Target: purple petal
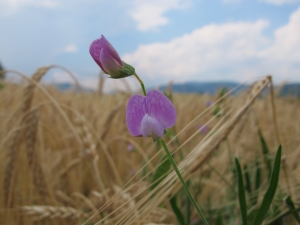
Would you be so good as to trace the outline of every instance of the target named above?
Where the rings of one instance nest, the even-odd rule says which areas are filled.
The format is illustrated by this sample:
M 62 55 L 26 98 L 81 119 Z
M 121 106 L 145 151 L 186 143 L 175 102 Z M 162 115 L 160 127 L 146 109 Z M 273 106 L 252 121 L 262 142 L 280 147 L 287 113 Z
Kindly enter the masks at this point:
M 134 136 L 142 136 L 146 137 L 151 136 L 155 139 L 158 137 L 162 137 L 166 128 L 170 128 L 175 124 L 176 118 L 176 111 L 171 101 L 160 92 L 156 90 L 151 90 L 153 91 L 149 91 L 146 97 L 139 95 L 133 95 L 130 99 L 127 106 L 126 115 L 126 120 L 127 126 L 130 132 Z
M 208 129 L 207 125 L 199 125 L 198 128 L 199 131 L 204 134 L 207 133 Z
M 146 114 L 143 118 L 141 124 L 141 128 L 143 136 L 144 137 L 146 137 L 150 136 L 154 139 L 158 139 L 156 138 L 161 137 L 164 135 L 164 128 L 161 123 L 154 118 L 149 116 Z
M 100 40 L 101 40 L 101 44 L 102 48 L 106 50 L 109 56 L 115 60 L 120 67 L 123 67 L 123 64 L 121 59 L 119 55 L 115 49 L 107 40 L 102 34 Z
M 208 108 L 210 106 L 214 103 L 212 101 L 208 101 L 205 103 Z
M 146 108 L 145 101 L 146 97 L 139 95 L 133 95 L 129 100 L 126 111 L 126 120 L 127 126 L 132 136 L 140 136 L 142 135 L 141 124 L 143 118 L 146 114 Z
M 127 150 L 130 151 L 131 151 L 135 148 L 134 147 L 132 144 L 128 144 L 127 146 Z
M 102 34 L 101 38 L 94 41 L 92 43 L 90 47 L 90 53 L 93 58 L 95 61 L 105 73 L 109 74 L 110 71 L 116 71 L 121 67 L 123 67 L 123 64 L 117 52 L 114 48 L 106 39 Z
M 162 125 L 164 129 L 174 126 L 174 125 L 176 121 L 176 110 L 174 106 L 170 100 L 163 94 L 160 92 L 156 90 L 152 90 L 147 93 L 146 102 L 147 108 L 147 112 L 149 116 L 154 118 L 159 121 Z
M 90 50 L 89 50 L 91 55 L 94 60 L 100 67 L 106 74 L 107 72 L 103 67 L 100 61 L 100 53 L 102 49 L 101 42 L 101 40 L 99 39 L 95 40 L 94 40 L 90 46 Z
M 109 74 L 114 71 L 118 71 L 121 67 L 117 61 L 109 55 L 108 51 L 104 48 L 103 48 L 100 53 L 100 61 L 103 67 L 105 72 Z

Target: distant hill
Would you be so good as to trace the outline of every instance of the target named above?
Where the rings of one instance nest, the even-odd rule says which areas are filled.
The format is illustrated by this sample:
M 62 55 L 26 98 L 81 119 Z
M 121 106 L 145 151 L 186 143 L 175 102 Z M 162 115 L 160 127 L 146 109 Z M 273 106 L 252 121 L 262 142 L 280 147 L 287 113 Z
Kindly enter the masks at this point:
M 65 91 L 70 89 L 74 87 L 74 85 L 70 83 L 55 83 L 57 84 L 53 84 L 56 88 L 62 91 Z
M 236 82 L 230 82 L 222 81 L 220 82 L 189 82 L 178 84 L 173 84 L 172 87 L 173 92 L 182 93 L 194 93 L 203 94 L 205 93 L 210 94 L 214 94 L 218 92 L 221 88 L 225 88 L 229 90 L 235 88 L 240 84 Z M 287 84 L 281 88 L 279 95 L 280 96 L 300 96 L 300 83 L 290 83 L 292 84 Z M 73 84 L 69 83 L 59 83 L 57 84 L 53 84 L 56 88 L 62 91 L 70 90 L 70 89 L 74 88 L 76 91 L 76 89 Z M 242 85 L 231 93 L 236 94 L 250 87 L 246 85 Z M 168 85 L 162 85 L 164 86 L 159 86 L 159 90 L 162 91 L 166 90 L 167 86 Z M 84 93 L 85 92 L 92 92 L 93 90 L 87 88 L 83 88 Z
M 223 81 L 225 82 L 189 82 L 178 84 L 173 84 L 172 87 L 173 92 L 182 93 L 196 93 L 203 94 L 205 93 L 210 94 L 214 94 L 220 90 L 222 88 L 226 88 L 229 90 L 234 88 L 238 86 L 239 84 L 240 83 L 233 82 L 229 82 Z M 232 92 L 234 93 L 232 94 L 236 94 L 247 88 L 249 86 L 244 85 L 240 85 L 242 86 Z M 159 87 L 159 90 L 164 91 L 167 87 L 166 85 Z
M 210 94 L 214 94 L 218 92 L 221 88 L 226 88 L 229 90 L 235 88 L 240 84 L 236 82 L 227 82 L 223 81 L 225 82 L 188 82 L 180 84 L 173 84 L 172 87 L 173 92 L 182 93 L 196 93 L 203 94 L 205 93 Z M 281 88 L 279 95 L 280 96 L 300 96 L 300 83 L 290 83 L 292 84 L 287 84 Z M 242 85 L 231 93 L 236 94 L 250 87 L 246 85 Z M 159 90 L 164 91 L 167 87 L 167 85 L 159 86 Z
M 281 90 L 279 95 L 282 96 L 299 96 L 300 98 L 300 83 L 290 83 L 292 84 L 288 84 L 284 86 Z
M 74 90 L 77 91 L 79 90 L 75 85 L 71 83 L 66 82 L 64 83 L 59 83 L 51 84 L 59 90 L 62 91 Z M 81 86 L 83 92 L 93 92 L 93 90 L 89 88 L 83 87 Z

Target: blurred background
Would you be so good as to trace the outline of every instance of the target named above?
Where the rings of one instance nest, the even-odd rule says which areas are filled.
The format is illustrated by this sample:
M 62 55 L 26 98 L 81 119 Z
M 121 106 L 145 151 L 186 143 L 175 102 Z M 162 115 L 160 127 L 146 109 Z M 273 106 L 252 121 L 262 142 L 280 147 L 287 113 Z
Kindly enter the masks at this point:
M 149 1 L 133 0 L 124 1 L 118 0 L 67 0 L 63 1 L 55 0 L 0 0 L 0 59 L 2 66 L 6 69 L 14 69 L 29 75 L 33 73 L 38 67 L 53 64 L 63 65 L 75 74 L 84 88 L 97 89 L 99 69 L 89 54 L 89 46 L 92 41 L 98 38 L 103 34 L 117 50 L 123 60 L 134 66 L 148 87 L 166 84 L 170 81 L 177 83 L 181 83 L 189 81 L 231 81 L 240 82 L 272 74 L 276 83 L 287 82 L 300 82 L 300 0 L 213 0 L 209 1 L 195 0 L 153 0 Z M 42 81 L 62 84 L 72 82 L 71 78 L 61 70 L 53 70 Z M 139 88 L 138 84 L 135 79 L 127 78 L 129 84 L 134 88 Z M 109 90 L 109 84 L 104 87 Z
M 162 224 L 203 225 L 198 214 L 185 195 L 159 143 L 149 138 L 132 137 L 126 125 L 126 108 L 133 91 L 141 90 L 138 81 L 131 77 L 119 80 L 107 79 L 89 54 L 90 43 L 102 35 L 113 45 L 125 62 L 133 65 L 148 90 L 160 86 L 164 93 L 174 104 L 177 114 L 176 125 L 167 131 L 164 138 L 194 197 L 200 204 L 210 224 L 241 224 L 237 190 L 237 173 L 234 167 L 234 156 L 239 159 L 244 175 L 249 223 L 256 214 L 268 187 L 272 188 L 275 194 L 276 185 L 268 185 L 275 155 L 280 142 L 283 148 L 281 162 L 281 174 L 275 197 L 263 223 L 271 225 L 300 223 L 299 211 L 300 207 L 300 162 L 300 0 L 146 0 L 63 0 L 0 0 L 0 69 L 15 70 L 0 74 L 0 184 L 0 224 L 46 225 L 53 224 L 67 225 L 82 224 Z M 51 86 L 38 84 L 53 84 L 61 90 L 67 89 L 73 84 L 75 75 L 86 92 L 81 92 L 76 89 L 62 92 Z M 25 81 L 16 70 L 32 78 L 29 82 L 17 85 L 9 81 Z M 174 92 L 194 92 L 202 94 L 179 94 Z M 272 75 L 276 86 L 273 91 L 271 78 L 268 74 Z M 284 97 L 292 90 L 297 95 Z M 115 94 L 101 95 L 115 90 Z M 289 195 L 291 204 L 285 200 Z

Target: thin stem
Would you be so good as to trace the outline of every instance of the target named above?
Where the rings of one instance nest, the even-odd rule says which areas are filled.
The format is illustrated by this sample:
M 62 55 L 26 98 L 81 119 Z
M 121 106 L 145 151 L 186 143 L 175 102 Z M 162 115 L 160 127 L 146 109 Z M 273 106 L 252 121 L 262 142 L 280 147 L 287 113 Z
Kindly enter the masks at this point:
M 275 133 L 278 144 L 280 144 L 281 143 L 280 138 L 278 126 L 277 115 L 276 111 L 276 107 L 274 93 L 274 89 L 272 80 L 272 76 L 269 75 L 268 77 L 270 85 L 271 101 L 273 115 L 273 119 L 275 128 Z
M 186 193 L 185 197 L 186 201 L 186 224 L 188 225 L 190 224 L 191 210 L 191 201 L 188 195 Z M 187 187 L 191 186 L 190 185 L 190 180 L 188 180 L 187 183 Z
M 144 94 L 146 97 L 146 92 L 145 87 L 143 82 L 136 73 L 133 74 L 139 82 L 142 88 Z
M 198 213 L 201 217 L 204 223 L 204 224 L 208 225 L 208 223 L 203 214 L 200 208 L 195 200 L 192 196 L 189 189 L 186 184 L 179 171 L 174 160 L 167 147 L 163 139 L 161 138 L 159 139 L 170 161 L 177 175 L 183 186 L 185 190 L 187 195 L 194 205 Z

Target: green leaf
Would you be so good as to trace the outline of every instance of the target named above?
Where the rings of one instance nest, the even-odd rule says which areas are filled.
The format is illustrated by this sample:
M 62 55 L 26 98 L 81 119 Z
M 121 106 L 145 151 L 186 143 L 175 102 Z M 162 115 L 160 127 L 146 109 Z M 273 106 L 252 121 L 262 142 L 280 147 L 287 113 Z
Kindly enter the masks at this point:
M 257 216 L 258 209 L 253 208 L 249 210 L 247 214 L 248 222 L 248 224 L 253 224 L 256 214 Z
M 238 184 L 238 193 L 240 208 L 243 224 L 243 225 L 247 225 L 247 208 L 246 204 L 245 189 L 243 179 L 242 171 L 240 165 L 240 164 L 237 158 L 235 158 L 235 163 L 237 176 Z
M 260 225 L 263 221 L 265 216 L 268 211 L 276 192 L 277 187 L 279 178 L 281 161 L 281 149 L 282 149 L 281 145 L 279 145 L 275 159 L 273 169 L 270 180 L 268 189 L 267 190 L 263 198 L 262 203 L 259 209 L 254 222 L 254 225 Z
M 227 92 L 227 88 L 226 87 L 222 87 L 219 91 L 219 98 L 223 97 L 226 93 Z
M 188 195 L 186 193 L 186 199 L 185 197 L 186 203 L 185 201 L 186 208 L 185 212 L 186 216 L 186 224 L 190 224 L 190 220 L 192 212 L 191 211 L 191 200 L 190 200 Z M 190 187 L 190 181 L 189 179 L 186 183 L 188 188 Z M 195 197 L 196 199 L 196 196 Z
M 255 190 L 258 190 L 261 184 L 261 171 L 258 159 L 257 159 L 256 163 L 256 167 L 255 180 Z
M 265 140 L 260 130 L 259 131 L 259 136 L 262 148 L 264 159 L 264 161 L 266 165 L 268 173 L 268 178 L 272 177 L 271 176 L 272 167 L 272 163 L 269 157 L 269 149 Z
M 110 71 L 110 73 L 109 73 L 111 77 L 109 78 L 118 79 L 124 78 L 129 76 L 134 75 L 135 71 L 135 68 L 132 66 L 123 61 L 122 60 L 123 64 L 123 68 L 121 68 L 116 71 Z
M 215 224 L 218 225 L 223 225 L 223 219 L 220 212 L 219 214 L 218 212 L 217 220 L 216 218 Z
M 170 202 L 172 209 L 175 214 L 177 218 L 177 219 L 181 225 L 185 225 L 185 222 L 184 217 L 178 206 L 177 207 L 176 195 L 172 197 L 169 202 Z
M 153 190 L 166 176 L 169 170 L 171 165 L 170 161 L 169 161 L 167 156 L 163 156 L 161 160 L 162 163 L 161 164 L 156 170 L 152 178 L 151 183 L 151 190 Z
M 252 190 L 251 187 L 251 182 L 249 172 L 246 164 L 244 167 L 245 178 L 245 182 L 246 182 L 245 188 L 250 195 Z
M 295 219 L 298 223 L 299 225 L 300 223 L 300 218 L 298 212 L 297 212 L 293 202 L 290 197 L 291 196 L 287 196 L 285 199 L 285 201 L 293 215 Z
M 216 105 L 213 111 L 213 115 L 217 116 L 218 117 L 221 115 L 219 114 L 221 110 L 220 106 L 218 105 Z
M 257 203 L 258 197 L 258 192 L 259 194 L 258 190 L 261 184 L 261 169 L 259 164 L 259 160 L 257 158 L 256 163 L 255 180 L 255 190 L 252 194 L 252 198 L 251 199 L 252 205 L 255 205 Z

